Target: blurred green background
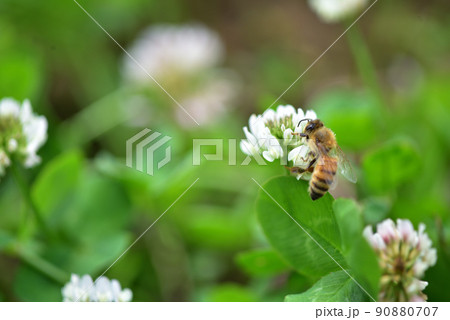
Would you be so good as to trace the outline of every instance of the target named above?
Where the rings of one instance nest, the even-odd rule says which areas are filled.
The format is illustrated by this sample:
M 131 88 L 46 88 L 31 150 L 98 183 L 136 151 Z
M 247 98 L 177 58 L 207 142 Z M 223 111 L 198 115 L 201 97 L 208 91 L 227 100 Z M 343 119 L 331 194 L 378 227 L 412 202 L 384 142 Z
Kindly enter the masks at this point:
M 192 166 L 192 138 L 241 139 L 250 114 L 262 112 L 344 31 L 348 24 L 324 24 L 311 10 L 305 0 L 262 1 L 100 0 L 79 2 L 123 47 L 129 48 L 145 27 L 161 24 L 201 23 L 218 32 L 226 48 L 226 56 L 220 67 L 232 70 L 239 86 L 238 96 L 222 116 L 198 126 L 186 127 L 175 120 L 173 102 L 158 87 L 144 94 L 124 83 L 121 71 L 126 55 L 73 1 L 1 0 L 0 5 L 0 98 L 30 99 L 35 112 L 46 116 L 49 122 L 48 141 L 39 152 L 43 160 L 41 165 L 24 172 L 31 189 L 32 200 L 43 214 L 52 234 L 41 232 L 9 171 L 0 183 L 0 301 L 61 301 L 61 288 L 72 273 L 99 276 L 199 176 L 198 181 L 136 245 L 105 274 L 133 290 L 135 301 L 283 301 L 286 294 L 303 292 L 314 283 L 313 279 L 294 271 L 268 244 L 253 211 L 258 188 L 252 178 L 262 183 L 273 176 L 283 174 L 282 167 L 275 165 L 228 166 L 226 161 L 202 161 L 201 166 Z M 342 180 L 334 195 L 355 198 L 361 206 L 366 224 L 374 224 L 388 217 L 409 219 L 416 225 L 423 221 L 438 252 L 438 264 L 426 273 L 428 301 L 450 301 L 450 221 L 449 217 L 450 183 L 450 5 L 449 1 L 404 0 L 400 1 L 380 1 L 312 68 L 278 102 L 313 110 L 336 134 L 339 144 L 355 164 L 359 179 L 355 187 Z M 172 137 L 172 161 L 152 177 L 125 166 L 125 141 L 145 127 Z M 246 157 L 237 149 L 238 164 Z M 137 112 L 134 103 L 142 96 Z M 225 156 L 229 152 L 225 141 Z

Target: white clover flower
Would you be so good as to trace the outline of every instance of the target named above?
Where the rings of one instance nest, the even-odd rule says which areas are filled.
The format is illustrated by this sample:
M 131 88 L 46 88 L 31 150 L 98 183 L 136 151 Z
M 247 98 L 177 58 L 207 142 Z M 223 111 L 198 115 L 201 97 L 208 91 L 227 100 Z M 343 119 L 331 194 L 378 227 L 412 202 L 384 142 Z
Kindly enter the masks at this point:
M 171 105 L 174 110 L 174 115 L 179 124 L 186 128 L 196 127 L 197 124 L 202 125 L 212 123 L 221 117 L 232 103 L 239 89 L 239 83 L 237 75 L 233 72 L 219 67 L 225 55 L 224 46 L 218 34 L 207 27 L 197 24 L 189 25 L 161 25 L 150 27 L 143 32 L 129 50 L 130 54 L 135 60 L 125 57 L 123 68 L 123 76 L 128 83 L 152 90 L 157 86 L 155 80 L 168 92 L 179 101 Z M 144 72 L 142 68 L 149 73 Z
M 148 28 L 140 35 L 129 51 L 131 56 L 133 56 L 145 70 L 157 79 L 163 78 L 180 73 L 184 74 L 195 73 L 216 66 L 221 60 L 224 54 L 224 47 L 218 35 L 213 31 L 201 25 L 193 25 L 176 26 L 172 25 L 161 25 Z M 126 78 L 132 81 L 143 83 L 151 83 L 153 82 L 143 70 L 133 61 L 125 56 L 123 73 Z
M 368 5 L 369 0 L 309 0 L 309 4 L 313 10 L 324 22 L 331 23 L 337 22 L 354 15 L 361 11 L 365 7 Z
M 76 301 L 85 302 L 91 301 L 91 298 L 95 289 L 93 285 L 93 280 L 89 275 L 85 275 L 81 278 L 75 274 L 71 274 L 71 281 L 64 286 L 62 290 L 63 302 L 74 302 Z
M 422 293 L 428 283 L 420 280 L 427 269 L 435 264 L 437 260 L 437 253 L 436 249 L 432 248 L 432 243 L 425 231 L 425 225 L 420 223 L 418 232 L 414 230 L 412 223 L 408 220 L 398 219 L 396 225 L 392 220 L 387 219 L 377 225 L 377 232 L 374 234 L 371 226 L 367 226 L 364 230 L 363 234 L 378 255 L 380 266 L 383 274 L 381 279 L 380 298 L 381 301 L 426 301 L 426 295 Z
M 199 88 L 180 101 L 180 103 L 200 125 L 208 124 L 214 120 L 219 119 L 227 110 L 236 96 L 238 90 L 236 84 L 232 81 L 232 77 L 224 77 L 219 75 L 218 77 L 210 80 L 203 86 Z M 176 115 L 177 121 L 185 128 L 195 126 L 195 124 L 190 117 L 186 115 L 185 111 L 180 108 L 176 108 Z
M 78 301 L 83 302 L 130 302 L 132 299 L 132 293 L 130 289 L 122 289 L 120 284 L 116 279 L 110 280 L 103 276 L 98 279 L 95 284 L 89 275 L 85 275 L 81 278 L 75 274 L 71 274 L 71 281 L 64 286 L 62 290 L 63 302 L 74 302 Z
M 301 123 L 298 127 L 299 122 L 304 119 L 316 119 L 317 117 L 314 111 L 308 110 L 305 115 L 302 109 L 296 109 L 290 105 L 279 105 L 276 110 L 268 109 L 261 115 L 251 115 L 249 121 L 249 127 L 244 127 L 243 129 L 247 139 L 240 142 L 241 151 L 248 155 L 253 156 L 256 154 L 260 154 L 268 161 L 272 162 L 277 159 L 292 161 L 294 166 L 304 167 L 308 165 L 307 157 L 310 151 L 304 139 L 292 134 L 295 133 L 302 133 L 306 122 Z
M 26 100 L 21 104 L 17 101 L 11 98 L 5 98 L 0 101 L 0 174 L 3 174 L 6 167 L 8 167 L 13 159 L 22 162 L 26 168 L 32 167 L 40 163 L 40 159 L 37 155 L 37 151 L 45 142 L 47 138 L 47 129 L 48 125 L 45 117 L 33 114 L 30 102 Z

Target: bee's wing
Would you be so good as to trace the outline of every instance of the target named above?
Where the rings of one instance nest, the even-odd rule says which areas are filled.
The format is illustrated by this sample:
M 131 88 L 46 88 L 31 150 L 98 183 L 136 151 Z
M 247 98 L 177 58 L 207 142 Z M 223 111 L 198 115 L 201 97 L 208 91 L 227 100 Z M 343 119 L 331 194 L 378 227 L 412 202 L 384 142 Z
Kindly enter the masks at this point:
M 329 185 L 329 189 L 330 191 L 335 189 L 338 183 L 338 180 L 336 175 L 332 181 L 331 185 Z M 324 162 L 322 164 L 326 170 L 332 172 L 336 169 L 335 168 L 334 166 L 329 166 L 329 164 Z M 339 169 L 339 158 L 338 160 L 338 171 Z
M 335 149 L 336 151 L 336 155 L 338 159 L 338 169 L 341 174 L 352 183 L 356 183 L 357 179 L 357 178 L 353 170 L 352 166 L 342 150 L 338 145 Z

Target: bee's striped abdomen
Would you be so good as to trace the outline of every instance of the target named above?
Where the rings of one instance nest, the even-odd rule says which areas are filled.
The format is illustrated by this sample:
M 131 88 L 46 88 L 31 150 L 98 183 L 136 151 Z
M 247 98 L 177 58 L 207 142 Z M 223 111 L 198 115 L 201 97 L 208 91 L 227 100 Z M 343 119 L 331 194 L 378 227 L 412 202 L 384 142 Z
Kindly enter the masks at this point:
M 320 162 L 316 165 L 311 179 L 309 185 L 309 191 L 312 201 L 320 198 L 328 191 L 334 180 L 336 174 L 338 162 L 336 158 L 331 157 L 327 156 L 323 156 Z

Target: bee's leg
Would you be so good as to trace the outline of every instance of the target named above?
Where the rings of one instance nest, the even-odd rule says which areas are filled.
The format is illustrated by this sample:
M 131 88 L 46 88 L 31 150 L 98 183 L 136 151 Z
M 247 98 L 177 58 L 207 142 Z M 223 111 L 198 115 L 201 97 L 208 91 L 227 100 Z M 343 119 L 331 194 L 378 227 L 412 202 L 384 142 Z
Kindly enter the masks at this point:
M 313 167 L 317 160 L 317 159 L 315 156 L 309 164 L 305 171 L 306 171 Z
M 308 135 L 304 133 L 292 132 L 291 134 L 296 136 L 305 137 L 308 139 L 309 137 Z
M 306 172 L 313 172 L 314 168 L 310 166 L 308 168 L 304 169 L 303 169 L 299 167 L 289 167 L 285 166 L 285 168 L 289 170 L 291 173 L 300 174 Z
M 306 171 L 308 171 L 299 167 L 291 167 L 285 166 L 285 168 L 289 170 L 291 173 L 295 173 L 300 174 Z
M 307 170 L 313 166 L 317 160 L 313 151 L 311 151 L 307 154 L 306 158 L 300 157 L 300 158 L 303 162 L 307 162 L 310 161 L 308 166 L 306 170 Z M 310 160 L 311 158 L 311 162 Z

